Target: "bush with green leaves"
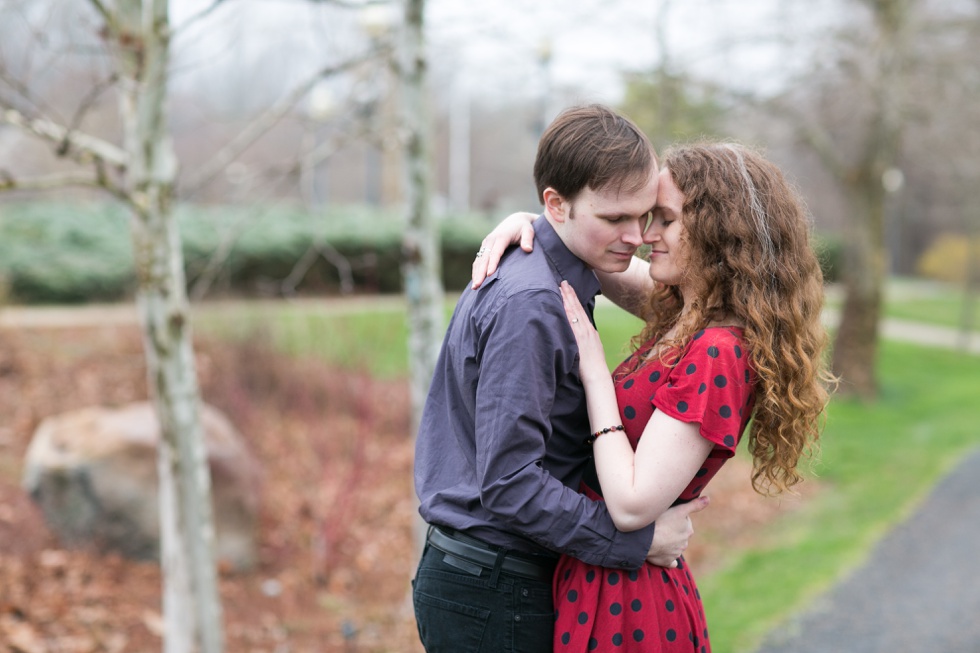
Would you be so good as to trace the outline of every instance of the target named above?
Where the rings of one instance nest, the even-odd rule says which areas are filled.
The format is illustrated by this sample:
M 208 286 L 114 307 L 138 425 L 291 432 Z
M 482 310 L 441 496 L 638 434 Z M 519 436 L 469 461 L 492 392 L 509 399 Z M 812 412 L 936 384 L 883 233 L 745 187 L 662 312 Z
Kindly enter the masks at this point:
M 342 277 L 336 262 L 342 260 L 352 279 L 355 293 L 400 293 L 403 219 L 398 213 L 362 207 L 334 207 L 314 215 L 288 206 L 260 207 L 211 207 L 182 205 L 177 211 L 181 232 L 188 282 L 191 287 L 204 275 L 211 276 L 209 287 L 212 295 L 259 296 L 295 292 L 301 294 L 330 294 L 340 292 Z M 130 232 L 125 208 L 116 204 L 73 204 L 39 202 L 0 204 L 0 275 L 12 303 L 73 303 L 122 300 L 131 297 L 135 289 Z M 441 221 L 443 282 L 449 289 L 461 289 L 469 278 L 473 255 L 492 223 L 476 215 L 446 217 Z
M 325 295 L 341 293 L 345 269 L 356 293 L 399 293 L 402 289 L 401 277 L 403 218 L 399 213 L 362 206 L 332 207 L 314 214 L 286 205 L 250 207 L 181 205 L 177 210 L 189 287 L 206 284 L 209 296 L 236 296 Z M 0 283 L 13 303 L 70 303 L 117 301 L 130 298 L 136 290 L 127 210 L 119 204 L 34 202 L 0 204 Z M 473 257 L 484 236 L 502 216 L 453 215 L 440 219 L 443 284 L 450 291 L 462 289 L 469 279 Z M 819 239 L 817 247 L 827 280 L 835 280 L 840 245 Z

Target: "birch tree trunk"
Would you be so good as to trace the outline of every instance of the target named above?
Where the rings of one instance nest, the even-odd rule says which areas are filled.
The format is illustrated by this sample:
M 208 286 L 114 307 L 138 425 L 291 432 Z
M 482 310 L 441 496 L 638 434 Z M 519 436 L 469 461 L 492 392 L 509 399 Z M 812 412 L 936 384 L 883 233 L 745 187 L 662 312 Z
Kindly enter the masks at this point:
M 426 63 L 424 47 L 424 0 L 404 0 L 404 15 L 402 37 L 398 51 L 398 78 L 401 83 L 401 128 L 404 141 L 406 220 L 402 244 L 402 270 L 408 309 L 410 378 L 413 434 L 417 432 L 424 404 L 439 353 L 443 331 L 443 295 L 438 226 L 430 209 L 431 173 L 429 154 L 428 112 L 425 99 Z M 416 519 L 416 536 L 419 541 L 424 537 L 422 520 Z
M 106 21 L 104 34 L 120 77 L 120 109 L 127 162 L 123 191 L 130 204 L 134 259 L 138 280 L 137 301 L 144 334 L 144 345 L 150 386 L 161 428 L 158 470 L 159 474 L 165 653 L 220 653 L 224 645 L 213 547 L 214 537 L 209 474 L 199 417 L 200 401 L 192 343 L 180 237 L 173 213 L 173 198 L 177 164 L 168 130 L 166 111 L 170 32 L 167 0 L 118 0 L 113 12 L 98 0 L 91 0 Z
M 403 263 L 402 268 L 409 315 L 409 352 L 411 373 L 413 429 L 417 428 L 439 351 L 443 327 L 441 269 L 438 226 L 430 209 L 431 177 L 429 154 L 428 113 L 425 98 L 426 63 L 424 49 L 424 0 L 404 0 L 405 19 L 399 66 L 402 98 L 402 114 L 401 119 L 405 156 L 406 221 L 402 242 Z

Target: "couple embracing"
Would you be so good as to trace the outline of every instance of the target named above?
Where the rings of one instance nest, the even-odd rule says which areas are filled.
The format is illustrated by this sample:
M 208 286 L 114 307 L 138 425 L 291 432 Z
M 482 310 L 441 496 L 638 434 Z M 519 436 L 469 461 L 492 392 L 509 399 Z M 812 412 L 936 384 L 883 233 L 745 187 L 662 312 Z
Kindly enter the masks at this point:
M 775 166 L 750 149 L 734 144 L 705 144 L 668 149 L 661 166 L 647 138 L 630 120 L 599 104 L 565 110 L 548 128 L 540 141 L 533 173 L 544 213 L 511 215 L 488 236 L 474 264 L 474 285 L 462 294 L 447 331 L 418 434 L 414 476 L 422 515 L 431 528 L 412 588 L 419 633 L 427 652 L 579 651 L 711 651 L 698 588 L 682 554 L 692 533 L 690 514 L 708 505 L 703 488 L 735 451 L 744 433 L 754 462 L 752 483 L 758 490 L 782 490 L 800 481 L 796 463 L 818 436 L 819 417 L 828 399 L 821 355 L 826 342 L 819 320 L 823 291 L 820 270 L 809 243 L 809 225 L 803 203 Z M 610 374 L 593 320 L 594 301 L 599 292 L 645 321 L 633 353 Z M 642 245 L 649 245 L 649 261 L 633 256 Z

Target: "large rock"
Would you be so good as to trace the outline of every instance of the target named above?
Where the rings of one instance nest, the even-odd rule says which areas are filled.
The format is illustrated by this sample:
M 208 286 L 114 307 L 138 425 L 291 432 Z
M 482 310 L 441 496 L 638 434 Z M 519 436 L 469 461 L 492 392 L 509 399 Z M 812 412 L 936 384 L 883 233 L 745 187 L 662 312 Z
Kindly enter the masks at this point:
M 25 459 L 24 487 L 43 510 L 46 520 L 65 546 L 93 546 L 117 551 L 126 556 L 141 559 L 159 559 L 159 523 L 157 450 L 159 439 L 158 421 L 151 404 L 143 401 L 116 409 L 93 407 L 46 418 L 35 431 Z M 218 410 L 204 405 L 201 414 L 211 477 L 218 560 L 239 570 L 251 567 L 256 559 L 255 533 L 258 498 L 258 466 L 244 445 L 240 434 Z

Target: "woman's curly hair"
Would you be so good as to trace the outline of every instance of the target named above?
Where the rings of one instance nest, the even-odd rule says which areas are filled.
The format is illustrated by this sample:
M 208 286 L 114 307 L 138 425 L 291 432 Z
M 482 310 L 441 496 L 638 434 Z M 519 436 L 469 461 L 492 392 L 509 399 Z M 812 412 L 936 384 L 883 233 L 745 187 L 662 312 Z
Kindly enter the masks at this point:
M 673 335 L 658 348 L 682 351 L 694 334 L 716 320 L 736 318 L 744 327 L 744 336 L 757 381 L 749 444 L 754 464 L 751 484 L 762 494 L 784 491 L 803 480 L 796 468 L 802 455 L 813 455 L 833 380 L 823 356 L 828 339 L 820 321 L 823 298 L 823 277 L 810 243 L 810 220 L 803 201 L 778 168 L 756 152 L 740 144 L 712 143 L 669 148 L 662 162 L 684 197 L 682 221 L 687 248 L 686 283 L 693 299 L 681 318 L 683 302 L 678 288 L 658 285 L 651 299 L 645 327 L 635 344 L 662 338 L 673 329 Z

